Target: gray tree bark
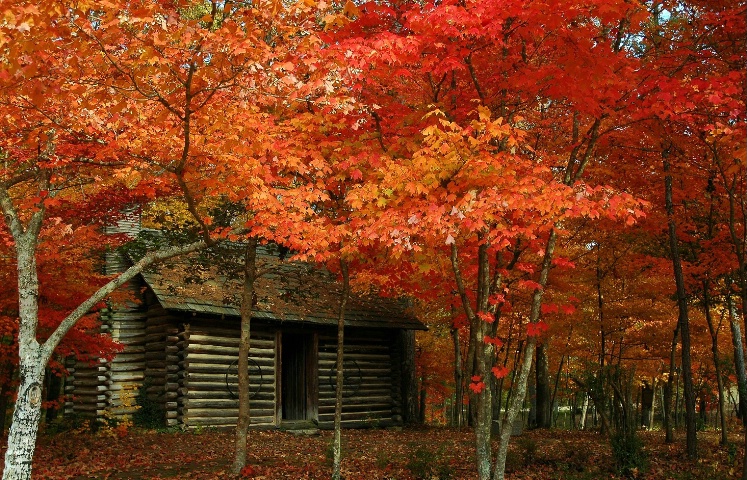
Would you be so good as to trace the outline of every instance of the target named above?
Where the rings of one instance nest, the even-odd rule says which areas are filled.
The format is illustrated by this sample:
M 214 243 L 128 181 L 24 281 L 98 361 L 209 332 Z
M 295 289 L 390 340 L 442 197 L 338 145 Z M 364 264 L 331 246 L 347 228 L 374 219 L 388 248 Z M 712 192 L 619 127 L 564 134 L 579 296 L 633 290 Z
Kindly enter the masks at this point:
M 256 237 L 250 237 L 247 242 L 244 259 L 244 275 L 240 311 L 241 316 L 240 325 L 240 335 L 238 359 L 238 374 L 239 408 L 235 444 L 235 455 L 232 469 L 234 474 L 239 474 L 246 465 L 247 437 L 251 420 L 250 413 L 250 392 L 249 363 L 251 320 L 254 292 L 254 285 L 256 277 L 256 253 L 258 241 Z
M 172 247 L 148 253 L 132 266 L 100 288 L 65 317 L 60 324 L 44 343 L 40 344 L 37 339 L 39 286 L 36 259 L 38 243 L 45 212 L 43 206 L 34 212 L 24 225 L 4 184 L 0 184 L 0 203 L 6 223 L 13 237 L 17 264 L 19 311 L 19 331 L 18 335 L 20 384 L 8 440 L 3 479 L 31 479 L 33 455 L 41 416 L 41 388 L 45 369 L 56 347 L 71 328 L 98 303 L 153 263 L 175 256 L 192 252 L 208 246 L 204 240 L 182 246 Z M 46 176 L 41 175 L 42 189 L 48 189 L 48 185 L 44 185 Z
M 343 392 L 343 381 L 344 377 L 343 373 L 344 359 L 344 323 L 346 307 L 350 293 L 350 281 L 347 261 L 341 259 L 340 263 L 343 285 L 340 302 L 340 309 L 337 328 L 336 389 L 334 427 L 333 450 L 333 480 L 341 480 L 341 460 L 342 456 L 341 437 L 341 423 Z
M 686 295 L 685 284 L 674 217 L 674 207 L 672 197 L 672 177 L 669 173 L 671 167 L 665 157 L 664 161 L 665 181 L 665 200 L 668 219 L 668 225 L 670 248 L 674 272 L 678 310 L 678 321 L 680 329 L 682 349 L 682 375 L 684 388 L 685 408 L 686 440 L 687 456 L 692 459 L 697 458 L 697 428 L 695 406 L 695 394 L 692 376 L 691 353 L 691 345 L 687 299 Z
M 535 372 L 536 390 L 536 427 L 546 429 L 551 427 L 551 399 L 549 377 L 549 362 L 547 353 L 546 344 L 543 342 L 537 345 L 535 354 L 536 358 Z

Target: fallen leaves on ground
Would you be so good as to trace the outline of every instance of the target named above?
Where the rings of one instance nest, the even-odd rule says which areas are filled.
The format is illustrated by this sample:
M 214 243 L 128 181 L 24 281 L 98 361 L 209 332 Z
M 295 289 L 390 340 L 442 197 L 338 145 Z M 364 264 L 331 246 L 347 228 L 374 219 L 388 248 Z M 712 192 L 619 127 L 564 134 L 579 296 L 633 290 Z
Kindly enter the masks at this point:
M 317 436 L 305 436 L 277 431 L 251 431 L 249 439 L 248 465 L 239 476 L 230 474 L 234 436 L 231 431 L 163 432 L 133 430 L 121 438 L 87 433 L 40 435 L 34 462 L 34 477 L 53 480 L 72 479 L 144 479 L 155 480 L 185 478 L 200 480 L 279 479 L 329 479 L 331 471 L 331 432 L 323 432 Z M 475 479 L 473 433 L 467 429 L 429 428 L 398 430 L 348 430 L 343 433 L 343 477 L 347 480 Z M 607 439 L 597 433 L 553 430 L 534 430 L 512 439 L 507 464 L 507 478 L 515 480 L 625 478 L 615 474 L 612 455 Z M 693 462 L 687 460 L 684 451 L 684 439 L 667 446 L 661 432 L 641 432 L 649 467 L 643 472 L 632 471 L 632 478 L 655 480 L 690 478 L 726 479 L 739 477 L 742 449 L 735 435 L 731 446 L 721 447 L 715 432 L 700 433 L 700 460 Z

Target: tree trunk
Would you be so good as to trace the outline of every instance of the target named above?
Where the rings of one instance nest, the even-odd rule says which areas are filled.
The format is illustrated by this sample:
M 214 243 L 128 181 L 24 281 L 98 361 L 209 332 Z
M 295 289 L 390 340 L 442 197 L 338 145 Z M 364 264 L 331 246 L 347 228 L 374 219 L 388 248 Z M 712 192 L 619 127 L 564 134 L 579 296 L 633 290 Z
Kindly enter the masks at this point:
M 691 344 L 687 301 L 684 278 L 679 250 L 674 213 L 672 179 L 669 162 L 665 158 L 664 162 L 665 180 L 665 198 L 668 221 L 670 248 L 675 278 L 678 308 L 678 322 L 680 326 L 682 349 L 682 373 L 684 390 L 685 406 L 686 439 L 687 453 L 688 457 L 692 459 L 697 458 L 697 430 L 695 406 L 695 395 L 692 377 L 691 354 Z
M 463 377 L 461 355 L 461 349 L 459 335 L 459 330 L 456 328 L 452 328 L 451 331 L 454 349 L 454 375 L 455 389 L 454 412 L 454 425 L 459 428 L 462 428 L 463 394 L 462 388 L 463 386 Z
M 400 347 L 403 353 L 401 386 L 402 390 L 403 414 L 403 422 L 406 424 L 413 424 L 417 423 L 419 418 L 418 409 L 418 385 L 415 356 L 415 335 L 413 330 L 404 330 L 399 336 Z
M 470 377 L 476 374 L 476 363 L 475 359 L 476 351 L 476 334 L 471 324 L 470 325 L 466 367 L 465 369 L 468 375 L 467 382 Z M 467 423 L 470 427 L 476 425 L 477 417 L 476 403 L 473 395 L 472 396 L 469 391 L 466 391 L 468 400 L 467 411 L 468 416 Z
M 545 342 L 540 342 L 536 348 L 536 364 L 535 369 L 536 391 L 536 427 L 545 429 L 550 428 L 551 418 L 551 400 L 549 378 L 549 369 L 547 352 Z
M 579 430 L 584 430 L 585 428 L 586 420 L 588 411 L 589 401 L 589 395 L 585 390 L 583 393 L 584 397 L 582 405 L 582 410 L 580 419 L 579 424 Z
M 711 313 L 711 309 L 710 298 L 708 290 L 710 286 L 708 281 L 704 281 L 704 308 L 705 316 L 711 339 L 711 351 L 714 364 L 718 390 L 718 404 L 721 430 L 720 435 L 720 445 L 724 446 L 728 444 L 728 440 L 725 410 L 725 395 L 723 381 L 721 373 L 720 356 L 718 350 L 718 331 L 715 326 Z
M 32 342 L 36 345 L 29 345 L 20 356 L 20 382 L 11 425 L 8 437 L 8 447 L 5 457 L 5 467 L 3 473 L 3 480 L 26 480 L 31 478 L 32 463 L 38 429 L 41 417 L 42 389 L 44 370 L 41 350 L 36 342 Z
M 20 382 L 9 435 L 2 480 L 26 480 L 31 478 L 33 456 L 41 416 L 42 394 L 42 385 L 46 364 L 52 352 L 37 342 L 36 335 L 38 320 L 38 308 L 39 286 L 35 253 L 37 240 L 41 226 L 41 216 L 37 216 L 38 223 L 35 230 L 30 226 L 23 234 L 14 229 L 17 263 L 19 310 L 19 330 L 18 334 Z
M 731 294 L 726 294 L 730 322 L 734 352 L 735 372 L 736 370 L 739 396 L 739 408 L 743 425 L 745 454 L 743 460 L 742 480 L 747 480 L 747 373 L 745 369 L 744 349 L 740 324 L 734 303 Z
M 238 358 L 238 385 L 239 407 L 235 444 L 235 456 L 232 470 L 234 474 L 239 474 L 246 465 L 247 439 L 250 423 L 250 391 L 249 366 L 250 336 L 251 319 L 254 294 L 254 285 L 256 277 L 256 262 L 257 238 L 252 236 L 247 242 L 244 261 L 244 278 L 240 310 L 241 317 L 240 322 L 240 336 Z
M 336 388 L 333 445 L 333 480 L 341 480 L 341 459 L 342 455 L 341 440 L 341 423 L 343 392 L 344 335 L 345 312 L 350 292 L 350 283 L 348 265 L 346 261 L 341 259 L 340 264 L 343 283 L 343 288 L 340 301 L 340 308 L 337 329 Z
M 517 384 L 515 385 L 516 393 L 508 408 L 505 421 L 502 425 L 495 468 L 493 474 L 493 480 L 505 480 L 505 474 L 506 460 L 513 423 L 517 417 L 525 398 L 527 385 L 536 343 L 536 336 L 528 337 L 526 344 Z M 530 316 L 529 321 L 536 324 L 539 320 L 541 311 L 540 309 L 545 287 L 547 283 L 557 236 L 554 228 L 550 233 L 546 246 L 539 278 L 540 287 L 535 290 L 532 299 Z
M 679 333 L 679 322 L 674 330 L 670 353 L 669 371 L 667 381 L 664 386 L 663 395 L 663 405 L 665 436 L 665 443 L 673 443 L 674 439 L 672 409 L 673 411 L 672 399 L 674 383 L 676 354 L 677 340 Z

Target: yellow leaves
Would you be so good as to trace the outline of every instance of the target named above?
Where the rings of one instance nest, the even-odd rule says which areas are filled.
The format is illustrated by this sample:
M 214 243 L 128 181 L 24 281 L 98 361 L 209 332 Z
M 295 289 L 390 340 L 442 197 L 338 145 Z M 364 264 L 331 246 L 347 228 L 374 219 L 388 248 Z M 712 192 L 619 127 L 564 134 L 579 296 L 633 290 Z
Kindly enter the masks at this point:
M 360 12 L 357 6 L 353 2 L 349 0 L 350 1 L 347 1 L 344 7 L 343 12 L 344 15 L 352 17 L 356 17 L 356 18 L 360 16 Z

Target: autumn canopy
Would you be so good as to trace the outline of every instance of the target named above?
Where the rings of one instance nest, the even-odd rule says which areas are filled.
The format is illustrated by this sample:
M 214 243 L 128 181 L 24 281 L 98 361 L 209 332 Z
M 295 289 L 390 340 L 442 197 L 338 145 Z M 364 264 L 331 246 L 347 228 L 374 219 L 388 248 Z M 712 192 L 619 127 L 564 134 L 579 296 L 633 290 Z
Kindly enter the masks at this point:
M 662 419 L 670 438 L 673 383 L 682 381 L 688 454 L 697 455 L 696 403 L 718 409 L 725 436 L 726 396 L 733 384 L 744 420 L 747 407 L 744 342 L 747 284 L 746 33 L 744 0 L 631 1 L 627 0 L 452 0 L 431 2 L 109 1 L 3 1 L 0 10 L 0 200 L 4 220 L 0 229 L 0 351 L 1 411 L 14 405 L 3 478 L 28 478 L 50 372 L 64 375 L 64 358 L 111 358 L 119 348 L 97 330 L 99 310 L 130 299 L 117 288 L 156 262 L 226 242 L 275 243 L 291 250 L 297 259 L 324 265 L 354 289 L 409 296 L 431 331 L 419 339 L 422 418 L 474 426 L 477 478 L 503 480 L 512 424 L 521 420 L 528 387 L 533 390 L 533 427 L 552 427 L 559 403 L 571 410 L 595 408 L 601 429 L 635 449 L 637 392 L 652 388 L 663 399 Z M 102 260 L 131 239 L 108 233 L 106 228 L 133 210 L 166 234 L 129 252 L 133 267 L 115 274 L 102 274 Z

